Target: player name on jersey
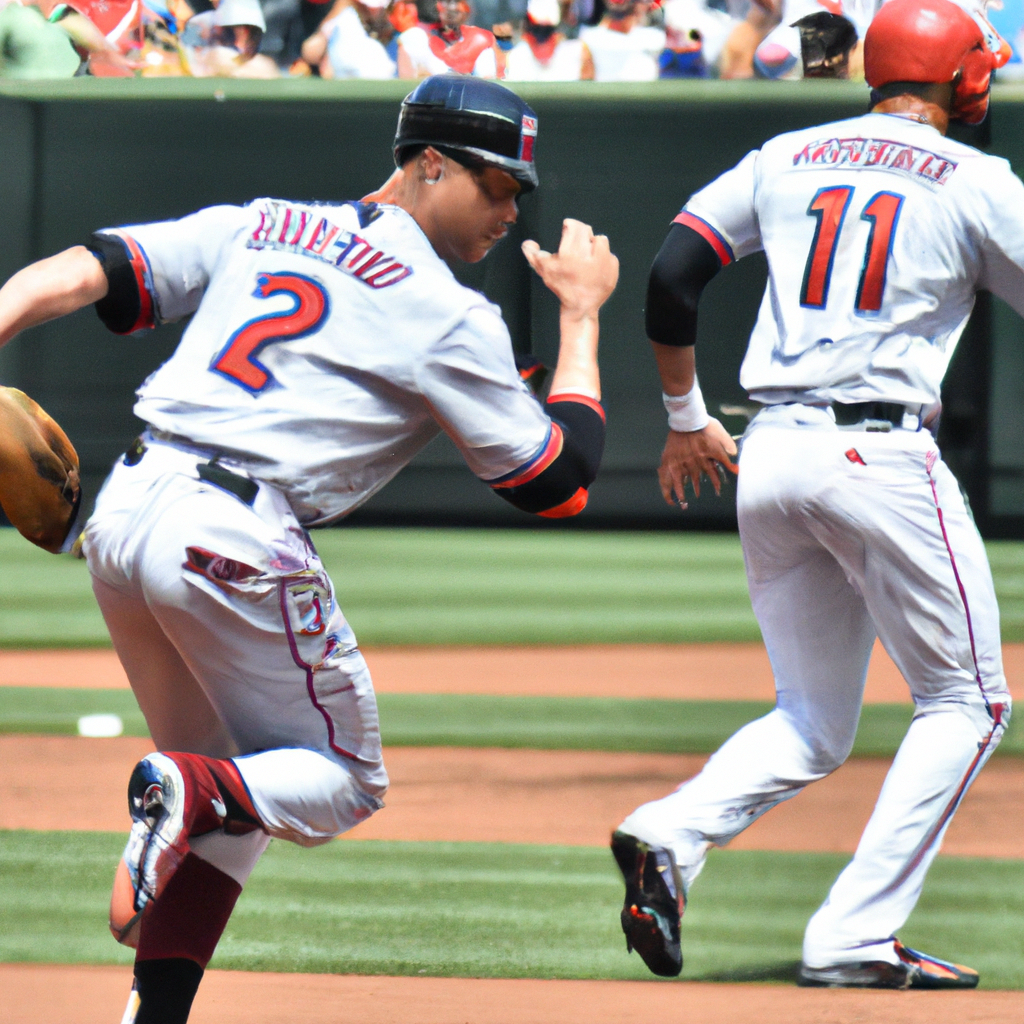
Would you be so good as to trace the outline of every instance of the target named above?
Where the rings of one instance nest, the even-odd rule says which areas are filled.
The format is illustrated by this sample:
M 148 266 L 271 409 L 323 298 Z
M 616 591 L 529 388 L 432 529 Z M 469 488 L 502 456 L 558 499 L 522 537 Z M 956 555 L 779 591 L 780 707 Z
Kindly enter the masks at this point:
M 265 201 L 256 208 L 261 220 L 247 242 L 247 247 L 258 249 L 270 248 L 309 257 L 332 265 L 369 286 L 378 289 L 396 284 L 413 274 L 413 269 L 381 251 L 359 235 L 346 230 L 314 211 L 283 202 Z
M 940 185 L 945 184 L 958 166 L 956 162 L 926 150 L 897 141 L 859 137 L 842 139 L 833 138 L 810 143 L 793 156 L 794 167 L 838 167 L 854 169 L 886 169 L 902 173 L 917 180 Z

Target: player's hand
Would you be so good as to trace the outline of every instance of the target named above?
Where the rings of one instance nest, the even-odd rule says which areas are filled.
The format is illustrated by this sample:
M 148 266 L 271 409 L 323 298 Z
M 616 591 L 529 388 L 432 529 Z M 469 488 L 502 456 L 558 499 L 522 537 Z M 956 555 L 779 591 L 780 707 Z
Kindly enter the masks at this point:
M 738 467 L 731 459 L 737 452 L 736 443 L 718 420 L 712 418 L 706 427 L 699 431 L 685 432 L 669 431 L 658 472 L 662 493 L 667 503 L 685 510 L 688 506 L 685 495 L 686 481 L 690 481 L 695 497 L 699 497 L 701 474 L 705 475 L 710 479 L 716 494 L 720 494 L 725 469 L 737 475 Z
M 617 285 L 619 269 L 618 259 L 610 250 L 608 238 L 603 235 L 595 235 L 589 225 L 573 219 L 565 219 L 558 253 L 552 254 L 540 249 L 538 243 L 530 239 L 521 245 L 524 256 L 546 285 L 560 299 L 563 313 L 580 317 L 594 317 Z

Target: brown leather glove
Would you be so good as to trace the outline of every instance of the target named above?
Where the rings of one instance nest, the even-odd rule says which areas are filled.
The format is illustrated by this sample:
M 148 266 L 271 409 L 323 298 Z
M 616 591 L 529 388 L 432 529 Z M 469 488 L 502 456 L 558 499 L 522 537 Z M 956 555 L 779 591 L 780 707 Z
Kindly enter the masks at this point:
M 80 499 L 79 462 L 77 454 L 61 427 L 35 402 L 22 392 L 12 388 L 0 387 L 0 505 L 7 517 L 24 537 L 51 552 L 58 552 L 70 531 Z

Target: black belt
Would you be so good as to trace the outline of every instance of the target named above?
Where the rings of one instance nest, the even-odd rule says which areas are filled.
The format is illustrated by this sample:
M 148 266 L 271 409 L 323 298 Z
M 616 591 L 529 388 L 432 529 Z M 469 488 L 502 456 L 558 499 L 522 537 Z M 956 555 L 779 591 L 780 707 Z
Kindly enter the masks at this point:
M 196 467 L 198 478 L 232 494 L 248 506 L 252 507 L 259 492 L 259 485 L 256 481 L 231 471 L 214 460 L 198 462 Z M 143 437 L 138 437 L 122 458 L 126 466 L 135 466 L 140 462 L 148 449 Z
M 885 402 L 864 402 L 847 404 L 833 402 L 832 406 L 838 426 L 857 426 L 865 423 L 865 429 L 884 432 L 903 425 L 904 417 L 908 410 L 904 404 Z
M 256 481 L 231 471 L 214 461 L 197 463 L 197 474 L 200 479 L 233 494 L 248 506 L 252 507 L 259 492 L 259 485 Z

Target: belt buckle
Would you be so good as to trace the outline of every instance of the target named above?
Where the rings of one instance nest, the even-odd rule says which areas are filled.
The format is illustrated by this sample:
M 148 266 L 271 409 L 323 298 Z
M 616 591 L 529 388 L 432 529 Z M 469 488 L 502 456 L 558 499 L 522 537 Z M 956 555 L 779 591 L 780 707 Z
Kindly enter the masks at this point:
M 887 433 L 892 431 L 894 425 L 891 421 L 869 418 L 865 418 L 859 422 L 856 426 L 866 432 L 874 432 Z

